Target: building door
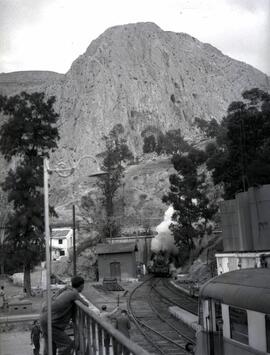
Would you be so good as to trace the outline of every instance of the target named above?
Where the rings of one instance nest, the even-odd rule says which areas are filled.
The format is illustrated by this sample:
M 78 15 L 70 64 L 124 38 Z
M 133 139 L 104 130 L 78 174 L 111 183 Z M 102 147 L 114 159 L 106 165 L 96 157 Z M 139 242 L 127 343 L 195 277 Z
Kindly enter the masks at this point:
M 118 279 L 119 280 L 121 280 L 121 271 L 120 262 L 114 262 L 110 263 L 110 273 L 111 277 L 114 277 Z

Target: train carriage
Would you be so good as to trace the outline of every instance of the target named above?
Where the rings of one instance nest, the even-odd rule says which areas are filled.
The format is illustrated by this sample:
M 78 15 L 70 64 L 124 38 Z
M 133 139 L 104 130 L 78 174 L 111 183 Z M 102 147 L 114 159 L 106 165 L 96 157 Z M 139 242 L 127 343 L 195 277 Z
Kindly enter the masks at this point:
M 196 355 L 233 355 L 270 354 L 270 269 L 244 269 L 230 272 L 220 275 L 204 284 L 199 293 L 200 310 L 199 321 L 201 328 L 197 335 Z

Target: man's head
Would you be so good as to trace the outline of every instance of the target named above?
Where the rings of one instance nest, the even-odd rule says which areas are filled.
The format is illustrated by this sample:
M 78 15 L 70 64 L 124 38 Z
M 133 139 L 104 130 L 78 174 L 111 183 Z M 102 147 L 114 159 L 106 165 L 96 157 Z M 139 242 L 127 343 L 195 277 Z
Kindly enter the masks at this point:
M 194 345 L 191 343 L 187 343 L 185 346 L 185 351 L 186 349 L 189 353 L 194 354 Z
M 107 306 L 106 305 L 102 305 L 101 309 L 102 311 L 106 311 L 107 310 Z
M 72 276 L 71 283 L 72 287 L 76 289 L 80 292 L 83 290 L 84 286 L 84 279 L 82 277 L 78 276 L 74 276 L 73 278 Z
M 121 309 L 121 315 L 127 316 L 127 312 L 124 308 L 122 311 Z

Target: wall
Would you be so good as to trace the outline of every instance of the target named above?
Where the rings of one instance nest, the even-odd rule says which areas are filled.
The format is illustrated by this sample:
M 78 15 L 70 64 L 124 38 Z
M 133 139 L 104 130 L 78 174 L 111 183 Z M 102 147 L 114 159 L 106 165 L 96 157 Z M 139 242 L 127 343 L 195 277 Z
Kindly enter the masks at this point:
M 264 185 L 258 189 L 253 188 L 248 190 L 249 198 L 249 205 L 251 213 L 252 232 L 255 250 L 261 250 L 270 249 L 270 185 Z
M 223 334 L 225 338 L 230 338 L 230 327 L 229 310 L 229 306 L 224 304 L 222 304 L 221 307 L 222 307 L 222 311 L 223 327 Z
M 261 313 L 249 310 L 248 313 L 249 335 L 249 344 L 253 347 L 261 351 L 266 351 L 267 346 L 266 345 L 266 336 L 265 319 L 265 315 Z
M 68 253 L 67 244 L 67 240 L 64 236 L 63 238 L 61 238 L 60 239 L 62 239 L 62 243 L 63 244 L 59 244 L 59 240 L 59 238 L 55 238 L 51 238 L 51 245 L 52 249 L 56 248 L 57 249 L 63 250 L 65 252 L 65 256 L 66 256 L 70 255 Z M 55 256 L 56 258 L 58 254 L 60 257 L 60 252 L 55 252 Z
M 224 251 L 239 250 L 239 224 L 237 218 L 236 209 L 236 205 L 235 200 L 227 200 L 229 201 L 224 201 L 220 203 L 221 223 L 222 231 L 223 245 Z
M 136 278 L 136 265 L 135 254 L 133 253 L 118 253 L 116 254 L 103 254 L 98 256 L 99 279 L 99 281 L 102 281 L 104 277 L 111 277 L 110 272 L 110 263 L 115 262 L 120 262 L 121 272 L 121 281 L 133 278 Z
M 254 252 L 246 253 L 234 252 L 236 253 L 221 253 L 215 254 L 217 262 L 217 267 L 218 275 L 231 271 L 241 269 L 249 268 L 262 267 L 260 255 L 265 255 L 265 259 L 267 262 L 268 267 L 270 267 L 270 252 L 262 252 L 258 253 Z
M 222 235 L 223 239 L 224 251 L 251 251 L 270 250 L 270 185 L 265 185 L 258 188 L 251 188 L 246 192 L 239 193 L 234 200 L 223 201 L 220 205 L 221 215 Z

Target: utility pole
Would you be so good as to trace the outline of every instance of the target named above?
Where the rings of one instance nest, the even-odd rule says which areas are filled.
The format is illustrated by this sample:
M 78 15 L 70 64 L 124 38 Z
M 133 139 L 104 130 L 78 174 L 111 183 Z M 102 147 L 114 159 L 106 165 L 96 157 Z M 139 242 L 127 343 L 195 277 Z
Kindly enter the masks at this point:
M 81 161 L 87 158 L 91 158 L 96 162 L 98 169 L 89 176 L 94 177 L 98 177 L 107 174 L 107 172 L 101 171 L 98 162 L 96 158 L 90 155 L 85 155 L 79 159 L 77 163 L 70 167 L 66 167 L 66 165 L 61 161 L 56 168 L 50 168 L 49 163 L 47 158 L 43 159 L 44 190 L 44 217 L 45 231 L 46 253 L 47 284 L 47 312 L 48 334 L 48 355 L 53 355 L 52 346 L 52 331 L 51 300 L 51 266 L 50 262 L 51 258 L 50 251 L 50 236 L 49 213 L 49 173 L 55 172 L 61 177 L 66 178 L 72 175 L 79 166 Z M 75 231 L 75 205 L 73 205 L 73 241 L 74 263 L 74 275 L 76 275 L 76 247 L 75 238 L 76 240 Z
M 44 168 L 44 208 L 45 230 L 46 252 L 46 259 L 47 293 L 47 317 L 48 349 L 48 355 L 53 355 L 52 348 L 52 328 L 51 319 L 52 321 L 51 314 L 51 267 L 50 242 L 50 238 L 49 215 L 49 205 L 48 180 L 48 175 L 49 171 L 48 166 L 48 162 L 45 157 L 43 162 Z
M 76 276 L 77 272 L 76 261 L 76 220 L 75 211 L 75 207 L 74 203 L 72 207 L 73 215 L 73 276 Z

